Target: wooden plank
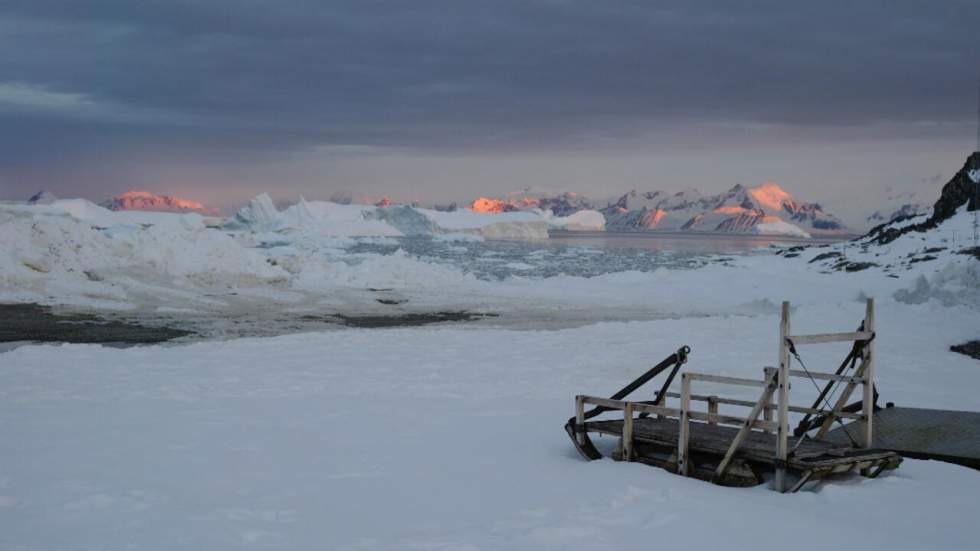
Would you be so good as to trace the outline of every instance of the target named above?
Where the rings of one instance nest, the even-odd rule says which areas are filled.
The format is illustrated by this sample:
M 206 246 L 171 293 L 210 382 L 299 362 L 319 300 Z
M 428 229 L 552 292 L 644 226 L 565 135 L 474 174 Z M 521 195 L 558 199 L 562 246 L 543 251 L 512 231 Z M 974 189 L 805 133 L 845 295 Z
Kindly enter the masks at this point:
M 757 420 L 764 406 L 771 397 L 775 389 L 775 380 L 776 374 L 771 374 L 766 380 L 767 385 L 759 399 L 748 415 L 739 431 L 733 440 L 721 462 L 719 464 L 713 476 L 713 481 L 720 480 L 741 443 Z
M 873 394 L 874 390 L 874 341 L 872 340 L 866 344 L 864 348 L 865 360 L 865 368 L 864 377 L 866 381 L 863 396 L 863 412 L 865 416 L 864 431 L 864 448 L 871 448 L 873 445 L 873 416 L 874 398 Z M 866 307 L 865 326 L 867 331 L 873 333 L 875 330 L 875 321 L 874 298 L 868 298 Z
M 713 396 L 709 396 L 707 400 L 709 418 L 708 423 L 711 424 L 716 424 L 717 422 L 712 416 L 718 416 L 718 404 L 717 397 Z
M 678 473 L 684 476 L 688 476 L 689 470 L 689 463 L 688 450 L 690 425 L 689 421 L 690 407 L 690 388 L 691 378 L 689 372 L 682 375 L 682 392 L 680 409 L 681 411 L 679 422 L 677 455 L 678 455 Z
M 592 396 L 581 396 L 584 403 L 600 406 L 613 410 L 623 410 L 628 402 L 620 400 L 604 398 Z
M 875 342 L 872 340 L 864 346 L 865 362 L 865 368 L 864 377 L 866 381 L 864 388 L 863 399 L 863 412 L 865 416 L 864 431 L 864 448 L 873 448 L 873 443 L 874 383 L 874 352 Z M 873 334 L 875 330 L 875 321 L 874 298 L 867 298 L 865 321 L 865 329 L 869 332 Z
M 810 479 L 814 473 L 813 470 L 806 470 L 802 475 L 797 483 L 790 489 L 789 493 L 795 493 L 799 491 Z
M 632 403 L 627 403 L 624 409 L 624 419 L 622 440 L 623 448 L 623 459 L 628 462 L 633 460 L 633 418 L 634 412 Z
M 586 445 L 587 435 L 584 430 L 585 414 L 584 415 L 585 396 L 579 395 L 575 397 L 576 405 L 576 436 L 581 447 Z
M 864 461 L 881 461 L 898 462 L 902 459 L 893 452 L 870 450 L 855 450 L 847 444 L 832 442 L 823 442 L 805 439 L 797 446 L 799 439 L 791 436 L 788 443 L 797 451 L 787 464 L 792 469 L 802 471 L 809 469 L 826 470 L 842 465 L 852 465 Z M 641 445 L 652 444 L 664 450 L 676 450 L 679 438 L 679 422 L 675 419 L 660 419 L 650 417 L 643 419 L 635 418 L 633 429 L 634 451 L 634 461 L 642 461 L 638 454 Z M 733 427 L 694 422 L 689 424 L 688 445 L 689 454 L 695 453 L 722 458 L 739 429 Z M 739 455 L 749 462 L 773 466 L 776 436 L 756 431 L 750 431 L 740 447 Z M 611 420 L 586 422 L 589 431 L 621 437 L 624 424 L 620 418 Z M 689 473 L 696 467 L 691 463 Z
M 869 328 L 865 331 L 807 335 L 795 335 L 786 337 L 795 345 L 817 344 L 835 342 L 858 341 L 866 341 L 872 339 L 873 331 Z
M 763 418 L 765 422 L 770 423 L 772 422 L 773 412 L 772 395 L 770 394 L 763 408 Z M 767 380 L 773 377 L 778 377 L 778 370 L 767 366 L 764 370 Z M 773 430 L 768 428 L 767 429 L 763 429 L 765 433 L 770 434 Z
M 681 410 L 677 408 L 673 408 L 638 402 L 634 402 L 632 403 L 634 411 L 644 413 L 661 415 L 662 416 L 679 417 Z
M 784 492 L 786 488 L 786 464 L 788 449 L 789 363 L 789 351 L 786 338 L 790 333 L 790 305 L 788 301 L 783 301 L 781 309 L 781 320 L 779 332 L 778 381 L 778 405 L 777 420 L 778 426 L 776 438 L 775 455 L 774 461 L 776 465 L 774 480 L 774 489 L 779 492 Z
M 818 372 L 809 372 L 801 370 L 789 370 L 790 377 L 809 378 L 820 380 L 837 381 L 858 384 L 863 384 L 866 380 L 861 377 L 848 376 Z
M 757 387 L 761 388 L 766 386 L 765 382 L 760 380 L 723 376 L 714 375 L 699 373 L 687 372 L 688 380 L 698 380 L 702 381 L 744 386 Z
M 719 424 L 740 426 L 745 423 L 746 417 L 731 416 L 725 415 L 714 415 L 702 412 L 690 411 L 687 417 L 692 420 L 704 421 L 710 424 Z M 778 426 L 774 423 L 767 423 L 764 421 L 756 420 L 752 423 L 751 428 L 775 430 Z
M 696 394 L 691 394 L 691 400 L 707 402 L 711 398 L 719 404 L 742 406 L 751 408 L 756 403 L 750 400 L 735 399 L 722 397 Z M 789 405 L 789 411 L 795 413 L 822 415 L 826 413 L 823 409 Z M 863 414 L 857 413 L 839 412 L 838 416 L 842 418 L 856 419 L 858 420 L 863 419 Z M 768 411 L 766 420 L 771 420 L 772 415 L 772 411 L 778 408 L 777 404 L 769 403 L 764 411 Z M 664 395 L 671 398 L 680 398 L 680 393 L 669 392 Z

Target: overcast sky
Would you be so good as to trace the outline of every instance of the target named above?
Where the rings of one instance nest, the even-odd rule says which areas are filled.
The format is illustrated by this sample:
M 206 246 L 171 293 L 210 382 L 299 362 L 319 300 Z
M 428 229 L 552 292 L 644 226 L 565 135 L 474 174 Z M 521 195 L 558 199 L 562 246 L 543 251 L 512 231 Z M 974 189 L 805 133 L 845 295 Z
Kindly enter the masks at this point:
M 227 207 L 263 190 L 280 199 L 329 197 L 336 190 L 427 201 L 499 194 L 529 186 L 607 195 L 629 190 L 697 188 L 710 193 L 735 184 L 775 180 L 803 200 L 872 199 L 886 189 L 938 188 L 936 175 L 951 176 L 975 146 L 980 40 L 980 1 L 671 2 L 542 0 L 339 2 L 316 0 L 6 0 L 0 3 L 0 198 L 21 199 L 40 189 L 98 200 L 129 188 L 179 194 Z

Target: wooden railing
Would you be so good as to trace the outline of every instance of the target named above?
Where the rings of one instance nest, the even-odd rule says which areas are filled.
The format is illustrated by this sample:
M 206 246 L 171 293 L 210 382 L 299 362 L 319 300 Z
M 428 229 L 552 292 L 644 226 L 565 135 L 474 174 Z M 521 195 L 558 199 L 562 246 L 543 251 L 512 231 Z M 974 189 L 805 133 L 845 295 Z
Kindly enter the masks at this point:
M 811 335 L 790 335 L 789 302 L 783 302 L 779 347 L 779 368 L 764 367 L 765 377 L 761 380 L 689 372 L 682 374 L 681 393 L 667 392 L 667 385 L 657 393 L 653 402 L 630 401 L 582 395 L 576 396 L 575 430 L 579 444 L 584 446 L 587 442 L 585 405 L 589 404 L 616 411 L 623 411 L 622 446 L 624 460 L 631 461 L 634 456 L 634 415 L 643 414 L 678 419 L 677 470 L 686 477 L 690 470 L 689 445 L 691 420 L 740 427 L 712 477 L 717 480 L 722 477 L 742 442 L 752 429 L 776 434 L 774 487 L 781 492 L 786 490 L 786 462 L 788 457 L 789 413 L 826 416 L 815 438 L 821 439 L 836 419 L 864 420 L 863 446 L 868 448 L 872 445 L 873 378 L 874 300 L 869 298 L 861 331 Z M 859 356 L 862 362 L 854 375 L 847 375 L 790 369 L 790 354 L 795 345 L 827 343 L 844 341 L 862 343 Z M 818 406 L 826 393 L 822 393 L 813 407 L 792 406 L 789 402 L 789 380 L 791 376 L 846 384 L 836 403 L 827 410 Z M 691 393 L 691 386 L 694 381 L 761 388 L 761 396 L 755 401 Z M 863 410 L 859 413 L 842 411 L 857 384 L 864 387 Z M 718 404 L 752 408 L 746 417 L 718 414 Z M 696 411 L 691 408 L 691 401 L 707 402 L 707 412 Z M 680 399 L 679 408 L 664 406 L 668 397 Z M 778 399 L 773 404 L 773 395 L 778 392 Z

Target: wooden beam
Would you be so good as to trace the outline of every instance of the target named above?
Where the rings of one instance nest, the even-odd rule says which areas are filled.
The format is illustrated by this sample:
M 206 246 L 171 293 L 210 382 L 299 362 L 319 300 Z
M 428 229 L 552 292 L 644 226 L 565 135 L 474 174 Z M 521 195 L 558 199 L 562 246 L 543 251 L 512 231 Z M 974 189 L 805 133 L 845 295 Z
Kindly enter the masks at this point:
M 585 420 L 584 405 L 585 407 L 585 396 L 579 395 L 575 397 L 576 405 L 576 411 L 575 415 L 576 423 L 575 429 L 578 442 L 581 446 L 585 446 L 587 437 L 584 426 Z
M 796 493 L 809 481 L 813 474 L 813 470 L 808 470 L 801 474 L 800 480 L 790 489 L 790 493 Z
M 718 404 L 717 397 L 713 396 L 709 396 L 706 401 L 708 406 L 707 410 L 710 418 L 718 415 Z M 717 420 L 709 419 L 708 424 L 716 424 Z
M 639 402 L 632 402 L 632 404 L 634 411 L 650 414 L 654 414 L 671 417 L 680 417 L 681 410 L 677 408 L 672 408 Z
M 778 346 L 779 351 L 778 360 L 778 406 L 777 420 L 778 426 L 776 440 L 775 460 L 776 466 L 774 480 L 775 490 L 782 493 L 786 488 L 786 463 L 788 452 L 789 361 L 789 351 L 786 338 L 790 333 L 790 305 L 788 301 L 783 301 L 781 309 L 781 319 Z
M 763 418 L 765 422 L 772 423 L 773 412 L 772 395 L 770 395 L 763 407 Z M 773 377 L 778 377 L 778 372 L 777 368 L 767 367 L 764 370 L 766 379 Z M 771 434 L 774 430 L 766 428 L 768 429 L 763 429 L 766 434 Z
M 706 413 L 694 411 L 689 411 L 688 416 L 689 420 L 704 421 L 712 424 L 735 425 L 740 426 L 745 423 L 747 418 L 743 417 L 723 415 L 714 415 Z M 773 430 L 777 428 L 777 424 L 760 420 L 755 420 L 752 424 L 751 428 L 764 429 L 768 429 Z
M 848 383 L 844 388 L 833 407 L 833 408 L 826 417 L 817 433 L 813 438 L 817 440 L 822 440 L 831 428 L 836 417 L 843 417 L 846 415 L 842 412 L 857 385 L 856 383 Z M 861 362 L 855 370 L 854 376 L 859 378 L 863 376 L 865 372 L 866 360 L 862 358 Z M 873 385 L 866 385 L 867 389 L 873 387 Z
M 690 372 L 685 374 L 688 376 L 688 380 L 697 380 L 725 384 L 744 386 L 757 387 L 761 388 L 766 386 L 765 382 L 761 380 L 722 376 Z
M 609 410 L 623 410 L 628 402 L 620 400 L 590 396 L 580 396 L 584 403 L 600 406 L 606 408 Z
M 864 429 L 864 448 L 873 448 L 873 424 L 874 402 L 874 341 L 872 340 L 864 346 L 865 362 L 865 370 L 864 374 L 865 382 L 863 396 L 863 412 L 865 416 Z M 865 329 L 869 332 L 873 334 L 875 330 L 875 321 L 874 298 L 868 298 L 866 306 L 865 325 Z
M 707 402 L 712 399 L 719 404 L 742 406 L 751 408 L 756 403 L 750 400 L 736 399 L 710 395 L 691 394 L 690 399 L 693 401 L 700 401 Z M 817 408 L 789 405 L 789 412 L 818 415 L 822 415 L 827 412 Z M 863 419 L 863 414 L 857 413 L 839 412 L 838 417 L 860 420 Z M 779 407 L 775 404 L 771 402 L 765 406 L 764 413 L 767 412 L 768 417 L 767 420 L 771 420 L 772 415 L 772 411 Z M 681 393 L 669 392 L 664 396 L 674 398 L 680 398 Z
M 688 476 L 689 470 L 688 444 L 689 436 L 690 392 L 690 374 L 686 373 L 682 375 L 681 414 L 679 418 L 678 445 L 677 455 L 678 457 L 678 473 L 683 476 Z
M 867 341 L 872 338 L 873 332 L 871 329 L 865 331 L 838 333 L 803 335 L 794 335 L 786 337 L 795 345 L 817 344 L 835 342 L 858 341 Z
M 861 377 L 848 376 L 818 372 L 809 372 L 801 370 L 789 370 L 789 374 L 791 377 L 810 378 L 818 380 L 837 381 L 859 384 L 863 384 L 866 380 Z
M 627 462 L 632 461 L 633 455 L 633 426 L 634 404 L 630 403 L 627 403 L 624 409 L 624 421 L 622 438 L 623 458 Z
M 762 394 L 743 423 L 741 428 L 734 438 L 721 462 L 719 464 L 713 476 L 713 482 L 719 481 L 730 463 L 734 455 L 741 443 L 757 420 L 765 405 L 770 398 L 775 389 L 775 380 L 776 374 L 772 373 L 766 380 L 766 386 Z

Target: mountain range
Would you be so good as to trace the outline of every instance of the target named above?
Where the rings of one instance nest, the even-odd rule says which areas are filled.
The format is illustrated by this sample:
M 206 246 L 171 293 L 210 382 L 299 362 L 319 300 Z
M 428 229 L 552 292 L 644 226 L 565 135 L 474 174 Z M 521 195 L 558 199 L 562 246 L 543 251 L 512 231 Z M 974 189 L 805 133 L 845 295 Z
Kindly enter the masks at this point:
M 601 198 L 588 197 L 577 193 L 529 188 L 500 197 L 481 197 L 466 205 L 469 210 L 488 213 L 523 211 L 552 211 L 548 216 L 565 217 L 584 211 L 597 211 L 588 215 L 600 221 L 604 218 L 606 231 L 674 231 L 773 234 L 804 236 L 829 236 L 855 233 L 836 216 L 825 211 L 820 204 L 800 202 L 773 181 L 750 187 L 738 184 L 722 193 L 705 195 L 693 188 L 677 192 L 656 191 L 640 192 L 635 190 L 621 195 Z M 159 195 L 144 191 L 130 191 L 110 198 L 99 204 L 111 210 L 136 210 L 174 212 L 196 212 L 209 216 L 219 216 L 218 210 L 200 202 L 169 195 Z M 929 207 L 912 194 L 889 193 L 887 197 L 872 203 L 879 209 L 854 224 L 873 226 L 896 218 L 926 211 Z M 386 198 L 362 197 L 347 193 L 330 197 L 332 202 L 344 204 L 350 203 L 371 204 L 383 208 L 395 204 Z M 31 202 L 49 202 L 55 199 L 50 193 L 42 192 L 31 198 Z M 457 210 L 454 203 L 447 206 L 435 206 L 436 210 Z
M 671 193 L 662 191 L 638 192 L 634 190 L 620 196 L 604 199 L 591 199 L 575 193 L 548 195 L 539 193 L 513 194 L 505 199 L 481 198 L 470 204 L 471 209 L 483 212 L 502 212 L 537 208 L 551 211 L 557 216 L 567 216 L 583 210 L 596 210 L 604 215 L 607 231 L 642 231 L 659 230 L 705 232 L 752 233 L 803 235 L 837 235 L 850 233 L 838 218 L 825 212 L 819 204 L 799 202 L 773 181 L 751 187 L 738 184 L 721 194 L 705 195 L 694 189 Z

